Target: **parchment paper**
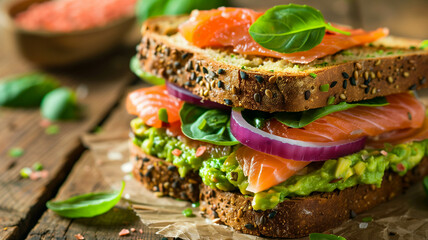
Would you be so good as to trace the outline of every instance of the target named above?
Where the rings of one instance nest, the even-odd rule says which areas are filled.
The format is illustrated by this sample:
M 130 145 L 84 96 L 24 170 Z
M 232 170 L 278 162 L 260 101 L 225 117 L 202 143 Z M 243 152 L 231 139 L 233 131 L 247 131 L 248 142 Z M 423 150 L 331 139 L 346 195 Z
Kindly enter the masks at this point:
M 111 132 L 94 135 L 88 135 L 84 137 L 84 142 L 91 150 L 99 170 L 109 184 L 118 189 L 122 180 L 126 180 L 126 186 L 123 197 L 128 200 L 136 213 L 144 224 L 166 237 L 178 237 L 191 240 L 202 239 L 218 240 L 223 239 L 236 239 L 241 240 L 266 239 L 239 233 L 228 227 L 212 223 L 201 216 L 201 212 L 197 208 L 193 208 L 194 217 L 186 217 L 182 215 L 181 211 L 191 206 L 188 202 L 171 199 L 167 197 L 156 197 L 156 194 L 147 190 L 129 174 L 132 164 L 129 160 L 128 149 L 128 138 L 127 133 L 119 132 Z M 406 240 L 410 239 L 417 240 L 428 239 L 428 197 L 426 197 L 421 182 L 412 187 L 404 194 L 367 212 L 359 215 L 355 218 L 347 221 L 340 226 L 326 232 L 344 237 L 349 240 L 372 239 L 391 239 Z M 372 217 L 374 221 L 367 223 L 361 222 L 364 217 Z

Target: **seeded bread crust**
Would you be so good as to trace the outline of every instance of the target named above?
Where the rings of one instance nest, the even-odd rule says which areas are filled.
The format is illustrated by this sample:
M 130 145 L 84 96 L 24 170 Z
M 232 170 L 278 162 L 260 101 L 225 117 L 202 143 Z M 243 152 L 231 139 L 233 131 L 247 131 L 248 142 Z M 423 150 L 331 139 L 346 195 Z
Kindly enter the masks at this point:
M 280 71 L 272 72 L 255 67 L 244 69 L 240 66 L 216 59 L 212 55 L 212 49 L 200 49 L 180 40 L 180 36 L 176 35 L 178 25 L 187 19 L 187 16 L 171 17 L 164 16 L 150 19 L 144 23 L 142 30 L 142 40 L 137 49 L 141 66 L 143 70 L 163 78 L 208 100 L 235 107 L 271 112 L 280 111 L 302 111 L 325 106 L 329 103 L 334 104 L 344 101 L 351 102 L 428 87 L 427 79 L 428 75 L 428 51 L 414 50 L 402 47 L 403 53 L 368 58 L 365 57 L 339 63 L 328 62 L 331 56 L 324 58 L 328 66 L 320 67 L 312 67 L 304 71 L 290 71 L 285 68 Z M 387 43 L 381 47 L 356 47 L 346 51 L 351 52 L 371 51 L 375 53 L 378 48 L 387 51 Z M 418 41 L 400 39 L 400 44 L 418 46 Z M 252 60 L 256 56 L 248 56 L 232 53 L 246 60 Z M 222 54 L 231 55 L 231 49 L 224 48 L 219 50 Z M 326 84 L 330 86 L 328 92 L 322 92 L 319 87 Z M 281 60 L 265 57 L 262 62 Z M 392 44 L 395 50 L 399 49 Z M 296 66 L 305 67 L 302 65 L 296 64 Z
M 173 164 L 152 156 L 141 151 L 134 144 L 130 143 L 131 155 L 131 159 L 134 163 L 133 172 L 134 177 L 144 185 L 148 189 L 155 192 L 160 196 L 169 196 L 178 199 L 194 202 L 198 202 L 199 200 L 200 188 L 202 181 L 199 175 L 194 172 L 189 172 L 185 178 L 181 178 L 176 168 Z
M 200 203 L 201 210 L 205 212 L 207 216 L 244 233 L 255 235 L 271 237 L 292 238 L 297 238 L 302 237 L 314 232 L 323 232 L 329 229 L 340 225 L 341 223 L 357 214 L 365 211 L 391 199 L 400 194 L 413 183 L 420 181 L 424 176 L 428 174 L 428 158 L 424 158 L 420 164 L 402 177 L 395 173 L 389 172 L 385 173 L 381 187 L 377 188 L 373 185 L 360 185 L 339 191 L 339 190 L 329 193 L 316 193 L 306 197 L 295 197 L 280 203 L 274 210 L 260 211 L 256 211 L 252 209 L 251 204 L 252 198 L 244 196 L 238 193 L 215 190 L 205 185 L 201 188 Z

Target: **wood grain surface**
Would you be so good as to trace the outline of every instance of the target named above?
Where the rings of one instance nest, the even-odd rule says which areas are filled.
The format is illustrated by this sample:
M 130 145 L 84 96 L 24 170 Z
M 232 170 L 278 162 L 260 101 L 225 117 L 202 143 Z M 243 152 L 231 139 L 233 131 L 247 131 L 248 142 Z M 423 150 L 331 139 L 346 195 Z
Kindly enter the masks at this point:
M 102 179 L 100 173 L 96 170 L 90 151 L 85 149 L 79 138 L 101 124 L 104 131 L 129 131 L 128 123 L 131 118 L 126 112 L 123 103 L 126 90 L 135 79 L 128 69 L 129 58 L 135 51 L 133 43 L 127 47 L 120 47 L 114 51 L 91 61 L 61 69 L 39 69 L 22 57 L 17 48 L 13 34 L 7 27 L 3 28 L 0 18 L 0 79 L 6 76 L 34 71 L 44 71 L 58 78 L 64 86 L 88 90 L 88 95 L 78 100 L 83 108 L 83 119 L 58 123 L 59 133 L 55 135 L 46 135 L 45 128 L 40 125 L 41 119 L 39 109 L 16 109 L 0 108 L 0 239 L 75 239 L 74 235 L 80 233 L 87 239 L 119 239 L 118 232 L 123 228 L 136 228 L 137 232 L 121 239 L 157 239 L 161 238 L 142 224 L 126 203 L 122 202 L 116 207 L 104 215 L 93 218 L 71 220 L 59 217 L 45 207 L 45 203 L 51 198 L 64 199 L 79 193 L 107 190 L 111 188 Z M 327 20 L 370 29 L 382 26 L 390 27 L 391 34 L 419 38 L 428 38 L 428 14 L 425 13 L 428 8 L 428 0 L 381 0 L 377 1 L 359 0 L 295 0 L 296 3 L 312 5 L 323 12 Z M 30 167 L 36 162 L 40 162 L 49 173 L 47 178 L 34 181 L 21 178 L 19 172 L 23 167 Z M 253 0 L 233 0 L 233 5 L 258 8 L 267 8 L 276 4 L 286 4 L 290 1 L 274 0 L 257 1 Z M 10 157 L 7 152 L 14 147 L 24 148 L 24 154 L 17 158 Z M 139 228 L 143 230 L 143 234 L 138 233 Z M 0 0 L 0 6 L 6 1 Z

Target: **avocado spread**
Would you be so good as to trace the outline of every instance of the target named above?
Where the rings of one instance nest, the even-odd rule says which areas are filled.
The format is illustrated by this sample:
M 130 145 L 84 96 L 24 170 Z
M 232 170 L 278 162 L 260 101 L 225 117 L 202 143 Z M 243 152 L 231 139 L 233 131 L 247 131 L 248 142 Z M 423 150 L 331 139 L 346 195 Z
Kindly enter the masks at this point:
M 340 190 L 360 184 L 372 184 L 380 187 L 385 170 L 389 169 L 402 175 L 415 166 L 428 154 L 428 140 L 392 146 L 387 146 L 383 151 L 375 150 L 365 150 L 334 160 L 325 161 L 321 168 L 312 171 L 303 175 L 295 175 L 284 182 L 264 191 L 254 194 L 245 190 L 248 184 L 247 180 L 233 154 L 226 158 L 212 159 L 205 161 L 199 173 L 204 183 L 211 187 L 220 189 L 225 191 L 240 190 L 242 194 L 254 196 L 252 204 L 255 210 L 265 210 L 273 208 L 288 197 L 299 196 L 306 196 L 314 192 L 331 192 L 338 188 Z
M 392 146 L 387 144 L 384 150 L 364 150 L 338 159 L 325 161 L 320 168 L 308 172 L 303 175 L 295 175 L 284 182 L 264 191 L 255 194 L 247 191 L 248 181 L 237 161 L 234 152 L 226 151 L 219 154 L 212 154 L 196 157 L 196 149 L 191 147 L 177 138 L 167 134 L 165 129 L 161 128 L 157 129 L 146 125 L 138 118 L 131 121 L 131 127 L 135 136 L 133 140 L 134 144 L 140 147 L 146 153 L 173 163 L 178 169 L 180 176 L 184 177 L 189 171 L 198 171 L 205 185 L 225 191 L 239 190 L 243 195 L 254 196 L 252 204 L 255 210 L 265 210 L 273 208 L 288 197 L 299 196 L 306 196 L 314 192 L 331 192 L 337 189 L 341 190 L 360 184 L 370 184 L 380 187 L 384 173 L 388 169 L 403 175 L 419 163 L 424 156 L 428 156 L 428 140 Z M 178 157 L 172 153 L 174 149 L 179 149 L 181 153 Z

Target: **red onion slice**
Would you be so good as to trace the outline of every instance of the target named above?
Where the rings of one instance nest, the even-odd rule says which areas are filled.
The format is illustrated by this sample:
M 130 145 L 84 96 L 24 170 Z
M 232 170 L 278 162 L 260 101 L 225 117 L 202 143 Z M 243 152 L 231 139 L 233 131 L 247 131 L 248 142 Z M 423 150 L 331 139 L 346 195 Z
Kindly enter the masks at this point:
M 202 107 L 229 110 L 230 108 L 231 107 L 207 100 L 203 100 L 202 97 L 193 94 L 189 91 L 173 84 L 168 82 L 166 82 L 166 84 L 167 90 L 169 94 L 182 100 L 189 103 L 197 105 Z
M 236 139 L 241 143 L 255 150 L 284 158 L 300 161 L 323 161 L 331 159 L 334 159 L 354 153 L 364 148 L 366 137 L 360 138 L 356 140 L 342 141 L 324 143 L 316 142 L 309 142 L 301 141 L 285 138 L 267 133 L 249 124 L 243 117 L 240 110 L 232 110 L 231 121 L 231 132 Z

